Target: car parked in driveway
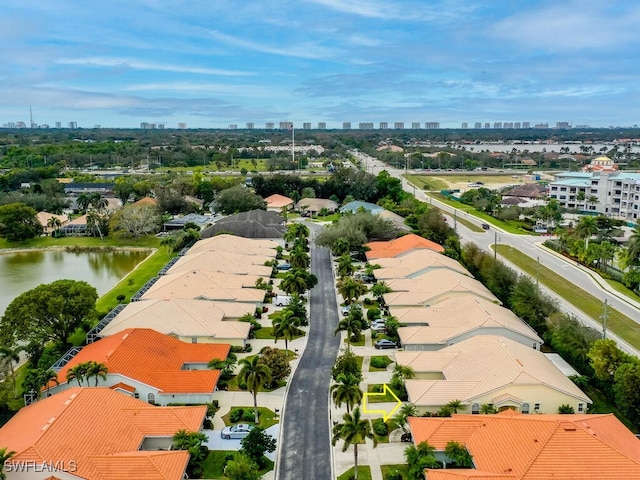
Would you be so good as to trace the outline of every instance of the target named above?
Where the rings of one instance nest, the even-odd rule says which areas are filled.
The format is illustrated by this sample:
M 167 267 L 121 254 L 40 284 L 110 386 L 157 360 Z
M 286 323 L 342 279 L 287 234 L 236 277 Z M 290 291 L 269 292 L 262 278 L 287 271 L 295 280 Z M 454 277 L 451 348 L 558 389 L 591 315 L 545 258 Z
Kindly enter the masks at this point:
M 343 306 L 341 310 L 342 315 L 346 317 L 347 316 L 349 315 L 351 309 L 351 305 L 349 304 L 344 306 Z
M 221 432 L 221 437 L 224 439 L 241 439 L 246 437 L 255 426 L 247 424 L 237 424 L 230 426 L 224 427 Z
M 284 271 L 289 270 L 291 269 L 291 265 L 288 263 L 282 263 L 277 265 L 277 270 Z
M 385 332 L 386 330 L 385 321 L 383 320 L 376 320 L 372 322 L 370 326 L 371 330 L 381 333 Z
M 399 348 L 399 344 L 390 340 L 386 339 L 381 339 L 377 341 L 376 341 L 374 345 L 375 349 L 392 349 Z

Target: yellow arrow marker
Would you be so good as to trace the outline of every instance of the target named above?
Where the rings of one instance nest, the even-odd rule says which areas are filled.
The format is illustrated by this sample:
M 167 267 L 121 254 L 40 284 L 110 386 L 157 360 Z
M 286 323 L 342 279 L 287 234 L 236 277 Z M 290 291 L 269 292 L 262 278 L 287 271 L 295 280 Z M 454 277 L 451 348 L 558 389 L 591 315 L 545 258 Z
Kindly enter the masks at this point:
M 402 403 L 390 387 L 384 383 L 383 392 L 379 393 L 368 392 L 364 394 L 362 405 L 363 413 L 374 414 L 383 414 L 383 420 L 386 422 L 388 418 L 392 416 L 401 405 Z M 384 397 L 388 394 L 391 395 L 395 401 L 395 404 L 392 409 L 388 412 L 383 409 L 370 409 L 368 403 L 368 399 L 371 397 Z

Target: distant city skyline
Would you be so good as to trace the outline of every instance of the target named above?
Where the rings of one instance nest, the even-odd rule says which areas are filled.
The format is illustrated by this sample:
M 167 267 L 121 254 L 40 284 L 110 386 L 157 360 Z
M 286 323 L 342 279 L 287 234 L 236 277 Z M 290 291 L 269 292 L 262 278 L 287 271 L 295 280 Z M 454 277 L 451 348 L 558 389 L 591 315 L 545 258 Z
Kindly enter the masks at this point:
M 293 121 L 297 128 L 324 123 L 328 129 L 387 123 L 391 129 L 399 122 L 407 129 L 416 123 L 438 122 L 441 129 L 506 124 L 554 125 L 631 126 L 640 122 L 640 87 L 635 47 L 640 40 L 640 4 L 627 0 L 610 3 L 588 0 L 466 3 L 455 0 L 424 2 L 417 0 L 285 0 L 230 2 L 193 0 L 188 2 L 57 2 L 5 0 L 0 21 L 1 80 L 0 125 L 19 122 L 63 128 L 76 121 L 78 128 L 138 128 L 144 122 L 176 129 L 180 122 L 190 128 L 245 128 L 248 122 L 261 129 L 269 122 Z

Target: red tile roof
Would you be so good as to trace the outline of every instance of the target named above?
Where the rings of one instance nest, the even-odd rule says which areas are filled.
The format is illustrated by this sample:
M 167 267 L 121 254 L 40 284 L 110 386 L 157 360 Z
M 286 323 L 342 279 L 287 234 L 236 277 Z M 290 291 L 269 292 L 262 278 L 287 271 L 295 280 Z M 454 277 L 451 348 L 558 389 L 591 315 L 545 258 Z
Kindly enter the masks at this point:
M 440 253 L 444 252 L 444 248 L 440 245 L 415 234 L 408 234 L 393 240 L 387 241 L 378 241 L 364 244 L 371 249 L 365 253 L 368 260 L 379 258 L 385 258 L 394 257 L 410 251 L 414 249 L 426 248 Z
M 473 458 L 474 464 L 478 471 L 485 472 L 490 476 L 478 478 L 510 478 L 516 480 L 576 480 L 587 479 L 612 480 L 640 480 L 640 441 L 620 422 L 612 414 L 600 415 L 522 415 L 511 413 L 492 415 L 455 415 L 451 418 L 410 418 L 409 423 L 415 444 L 425 441 L 439 450 L 444 450 L 447 442 L 453 440 L 464 444 Z M 443 480 L 479 477 L 469 475 L 470 471 L 461 471 L 458 477 L 439 476 L 437 472 L 428 470 L 427 479 L 432 480 Z
M 230 350 L 230 344 L 187 343 L 149 329 L 127 329 L 86 346 L 66 365 L 57 373 L 60 384 L 66 382 L 66 375 L 68 370 L 81 363 L 92 361 L 105 364 L 109 373 L 118 373 L 159 389 L 163 393 L 210 393 L 214 391 L 220 374 L 218 370 L 182 370 L 185 363 L 207 363 L 213 359 L 226 359 Z
M 150 479 L 181 480 L 189 458 L 187 451 L 139 451 L 140 446 L 146 437 L 172 437 L 178 430 L 199 431 L 206 414 L 206 406 L 184 407 L 157 407 L 106 388 L 82 388 L 74 387 L 23 408 L 0 429 L 0 445 L 18 453 L 11 460 L 17 462 L 57 462 L 62 465 L 74 466 L 78 469 L 72 473 L 80 478 L 95 480 Z

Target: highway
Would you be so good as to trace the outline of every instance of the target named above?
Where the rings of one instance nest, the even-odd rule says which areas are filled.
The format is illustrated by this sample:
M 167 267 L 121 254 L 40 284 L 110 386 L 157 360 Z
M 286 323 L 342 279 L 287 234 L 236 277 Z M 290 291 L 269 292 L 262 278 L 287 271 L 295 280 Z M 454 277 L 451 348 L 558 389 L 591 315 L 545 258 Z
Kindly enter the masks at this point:
M 561 274 L 566 280 L 603 301 L 607 300 L 610 307 L 617 310 L 640 324 L 640 304 L 622 296 L 603 289 L 594 279 L 587 269 L 578 266 L 574 263 L 549 251 L 540 245 L 548 237 L 511 234 L 496 228 L 492 225 L 490 231 L 474 232 L 458 221 L 456 228 L 462 243 L 471 242 L 476 244 L 485 251 L 493 253 L 492 245 L 496 243 L 510 245 L 534 260 L 539 259 L 541 265 Z M 461 218 L 480 226 L 482 221 L 466 213 L 452 207 L 428 196 L 420 189 L 416 188 L 403 177 L 404 171 L 390 166 L 368 155 L 354 151 L 352 154 L 358 158 L 365 170 L 375 175 L 386 169 L 392 176 L 402 180 L 403 189 L 409 193 L 415 194 L 416 198 L 437 206 L 447 215 L 449 224 L 454 225 L 454 217 Z M 542 290 L 557 301 L 563 311 L 574 315 L 583 323 L 601 331 L 602 327 L 598 322 L 542 285 Z M 608 331 L 607 337 L 616 340 L 622 350 L 640 357 L 640 351 Z M 515 270 L 522 273 L 517 267 L 498 255 L 503 262 Z

